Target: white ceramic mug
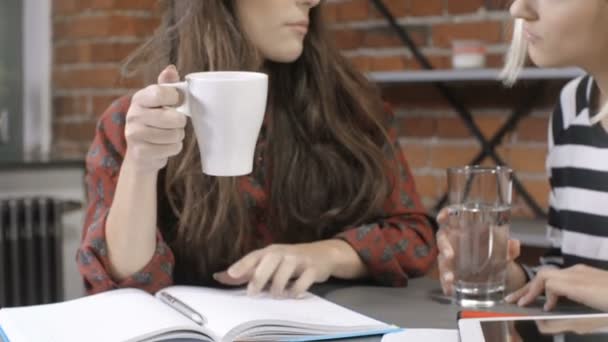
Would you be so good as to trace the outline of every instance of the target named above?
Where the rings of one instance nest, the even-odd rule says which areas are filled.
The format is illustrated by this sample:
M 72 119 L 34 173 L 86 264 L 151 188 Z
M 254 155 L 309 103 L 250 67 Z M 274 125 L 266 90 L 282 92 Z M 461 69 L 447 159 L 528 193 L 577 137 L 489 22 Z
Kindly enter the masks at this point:
M 252 172 L 256 145 L 266 109 L 268 88 L 268 76 L 262 73 L 233 71 L 235 72 L 201 72 L 187 75 L 184 82 L 161 85 L 179 89 L 184 95 L 184 104 L 176 109 L 191 118 L 201 154 L 203 173 L 213 176 L 237 176 L 246 175 Z

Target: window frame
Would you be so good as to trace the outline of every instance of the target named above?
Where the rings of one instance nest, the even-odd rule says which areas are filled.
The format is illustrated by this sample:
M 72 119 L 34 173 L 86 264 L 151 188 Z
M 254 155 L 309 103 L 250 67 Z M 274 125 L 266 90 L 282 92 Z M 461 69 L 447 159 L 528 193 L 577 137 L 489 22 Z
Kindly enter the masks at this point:
M 51 103 L 51 78 L 52 56 L 52 0 L 24 0 L 23 41 L 23 60 L 24 64 L 23 73 L 23 156 L 25 160 L 45 160 L 50 157 L 51 149 L 52 116 Z
M 20 2 L 21 26 L 21 32 L 17 33 L 19 41 L 17 45 L 19 50 L 18 57 L 13 72 L 20 74 L 14 77 L 16 85 L 21 87 L 20 92 L 9 90 L 9 97 L 22 97 L 18 100 L 8 101 L 9 140 L 8 144 L 0 145 L 0 162 L 43 161 L 48 159 L 50 155 L 52 126 L 51 95 L 52 32 L 51 0 L 24 0 Z

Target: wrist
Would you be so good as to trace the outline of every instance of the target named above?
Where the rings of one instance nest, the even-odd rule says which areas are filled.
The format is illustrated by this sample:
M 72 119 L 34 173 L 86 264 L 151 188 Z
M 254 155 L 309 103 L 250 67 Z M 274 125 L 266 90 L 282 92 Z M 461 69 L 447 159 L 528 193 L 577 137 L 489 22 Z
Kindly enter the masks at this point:
M 133 176 L 154 177 L 155 179 L 163 165 L 154 165 L 154 162 L 148 161 L 143 161 L 138 159 L 134 157 L 132 153 L 127 149 L 122 165 L 121 169 L 121 173 L 126 173 Z
M 339 239 L 331 239 L 329 240 L 321 241 L 327 252 L 327 259 L 331 268 L 330 272 L 331 276 L 342 279 L 354 279 L 364 277 L 367 273 L 367 268 L 355 250 L 350 244 L 343 240 Z
M 526 273 L 523 267 L 518 263 L 512 260 L 507 267 L 507 277 L 506 292 L 510 293 L 519 289 L 523 287 L 528 281 Z

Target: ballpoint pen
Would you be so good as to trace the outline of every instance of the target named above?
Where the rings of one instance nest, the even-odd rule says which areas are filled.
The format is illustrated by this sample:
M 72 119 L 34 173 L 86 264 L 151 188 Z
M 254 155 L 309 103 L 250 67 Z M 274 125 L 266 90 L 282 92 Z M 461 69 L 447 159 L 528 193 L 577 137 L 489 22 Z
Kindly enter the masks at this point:
M 177 311 L 189 318 L 196 323 L 200 325 L 206 325 L 207 321 L 204 316 L 199 313 L 183 302 L 166 292 L 161 292 L 159 296 L 162 301 L 170 306 Z

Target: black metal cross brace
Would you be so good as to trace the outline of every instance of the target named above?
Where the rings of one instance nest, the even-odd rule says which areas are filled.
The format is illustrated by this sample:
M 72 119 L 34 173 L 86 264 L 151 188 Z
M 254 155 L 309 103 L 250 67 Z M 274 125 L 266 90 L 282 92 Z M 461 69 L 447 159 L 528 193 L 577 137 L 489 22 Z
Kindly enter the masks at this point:
M 488 157 L 492 158 L 497 165 L 505 165 L 505 163 L 495 150 L 501 143 L 506 134 L 516 129 L 519 121 L 529 114 L 536 101 L 541 97 L 546 85 L 544 81 L 539 81 L 532 86 L 529 94 L 513 112 L 507 121 L 489 141 L 485 138 L 479 127 L 475 122 L 471 113 L 468 109 L 457 97 L 452 90 L 444 82 L 432 82 L 433 86 L 437 88 L 440 93 L 455 111 L 475 138 L 480 143 L 482 150 L 470 163 L 472 165 L 478 164 Z M 402 42 L 411 52 L 423 69 L 430 70 L 434 69 L 426 56 L 422 53 L 405 28 L 400 25 L 382 0 L 371 0 L 379 12 L 383 15 Z M 525 188 L 519 179 L 514 175 L 513 180 L 513 184 L 515 189 L 532 210 L 537 218 L 546 218 L 546 213 Z M 437 212 L 447 203 L 447 194 L 444 194 L 434 208 Z

